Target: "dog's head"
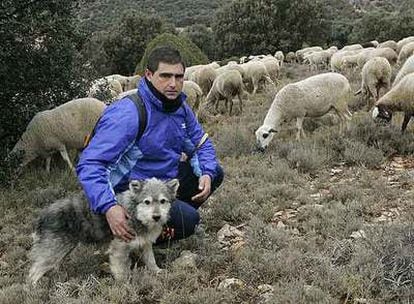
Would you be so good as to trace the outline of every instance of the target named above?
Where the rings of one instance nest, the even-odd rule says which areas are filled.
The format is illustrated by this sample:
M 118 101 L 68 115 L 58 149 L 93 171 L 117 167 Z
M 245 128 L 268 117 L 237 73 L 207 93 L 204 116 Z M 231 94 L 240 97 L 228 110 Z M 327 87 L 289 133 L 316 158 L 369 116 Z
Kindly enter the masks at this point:
M 171 203 L 175 200 L 177 191 L 179 186 L 179 182 L 178 179 L 173 179 L 165 182 L 155 178 L 153 178 L 143 181 L 132 180 L 129 185 L 128 206 L 128 211 L 131 216 L 149 228 L 156 225 L 162 225 L 167 222 Z

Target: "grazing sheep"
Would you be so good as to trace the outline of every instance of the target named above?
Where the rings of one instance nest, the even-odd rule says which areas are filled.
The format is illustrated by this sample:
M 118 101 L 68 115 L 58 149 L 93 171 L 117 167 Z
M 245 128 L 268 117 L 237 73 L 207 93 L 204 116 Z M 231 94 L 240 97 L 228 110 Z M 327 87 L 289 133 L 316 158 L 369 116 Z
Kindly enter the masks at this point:
M 278 51 L 274 54 L 274 58 L 276 58 L 280 63 L 280 67 L 284 66 L 283 65 L 283 62 L 285 58 L 283 53 L 282 51 Z
M 397 44 L 397 53 L 400 53 L 401 50 L 404 46 L 405 45 L 411 42 L 414 42 L 414 36 L 411 36 L 404 38 L 398 41 Z
M 386 91 L 389 89 L 390 85 L 392 71 L 391 66 L 386 58 L 380 57 L 375 57 L 371 59 L 363 66 L 361 74 L 362 76 L 362 81 L 360 90 L 355 93 L 358 94 L 362 93 L 363 98 L 367 100 L 368 110 L 372 107 L 373 103 L 370 102 L 370 96 L 376 101 L 379 99 L 380 91 L 383 87 Z
M 305 117 L 319 117 L 334 109 L 341 122 L 341 132 L 346 121 L 350 119 L 351 115 L 348 109 L 348 102 L 351 97 L 351 89 L 348 80 L 343 75 L 336 73 L 323 73 L 298 82 L 289 84 L 284 87 L 277 93 L 261 127 L 258 128 L 256 132 L 257 145 L 260 150 L 264 150 L 269 144 L 275 133 L 279 131 L 282 122 L 286 122 L 296 119 L 297 134 L 296 137 L 299 140 L 301 136 L 305 136 L 302 126 Z
M 308 62 L 311 70 L 318 70 L 321 65 L 323 69 L 324 68 L 328 68 L 330 60 L 332 56 L 336 51 L 332 48 L 327 50 L 319 51 L 311 53 L 307 53 L 304 57 L 304 62 Z
M 322 51 L 323 49 L 322 47 L 318 46 L 314 46 L 312 47 L 307 47 L 296 51 L 295 54 L 297 62 L 300 63 L 303 61 L 304 57 L 305 54 L 308 53 L 318 51 Z
M 376 47 L 379 48 L 383 48 L 388 47 L 392 49 L 397 52 L 398 47 L 397 42 L 396 42 L 393 40 L 388 40 L 386 41 L 385 41 L 381 43 Z
M 404 119 L 402 125 L 401 131 L 404 132 L 411 118 L 414 114 L 414 73 L 411 73 L 402 78 L 390 91 L 379 99 L 376 103 L 372 115 L 374 119 L 378 118 L 383 119 L 387 121 L 391 121 L 393 112 L 404 112 Z
M 246 79 L 248 79 L 248 83 L 252 88 L 252 94 L 256 93 L 259 87 L 259 83 L 262 81 L 266 81 L 273 85 L 275 85 L 270 76 L 268 72 L 264 63 L 260 61 L 250 61 L 250 62 L 243 64 L 239 65 L 243 68 L 245 75 Z
M 94 98 L 83 98 L 70 101 L 59 106 L 51 110 L 47 110 L 37 113 L 31 120 L 21 138 L 13 148 L 12 153 L 24 152 L 21 168 L 39 156 L 46 158 L 46 171 L 50 171 L 51 152 L 59 151 L 62 157 L 67 163 L 70 169 L 74 169 L 67 152 L 68 149 L 79 149 L 83 148 L 85 137 L 90 134 L 99 118 L 106 107 L 104 103 Z
M 201 68 L 206 67 L 213 68 L 211 69 L 216 69 L 220 67 L 220 65 L 215 61 L 205 65 L 196 65 L 188 67 L 186 67 L 184 75 L 184 80 L 192 80 L 191 78 L 193 73 Z
M 292 63 L 296 61 L 296 56 L 294 52 L 289 52 L 286 54 L 285 61 L 288 63 Z
M 280 71 L 279 60 L 272 56 L 268 56 L 260 60 L 264 64 L 269 75 L 271 79 L 274 83 L 277 83 L 278 82 L 277 78 L 279 77 Z
M 330 63 L 331 68 L 331 72 L 339 72 L 342 70 L 343 66 L 343 58 L 346 56 L 354 55 L 360 52 L 360 50 L 354 50 L 352 51 L 339 51 L 334 53 L 331 58 Z
M 350 51 L 363 49 L 362 45 L 360 44 L 354 44 L 350 45 L 347 45 L 342 48 L 341 51 Z
M 225 99 L 225 103 L 226 111 L 228 108 L 228 103 L 230 103 L 229 115 L 233 114 L 232 113 L 233 101 L 232 102 L 233 97 L 238 96 L 239 102 L 240 114 L 242 111 L 242 100 L 241 95 L 246 93 L 245 92 L 244 86 L 241 74 L 236 70 L 228 70 L 223 73 L 217 76 L 210 91 L 207 96 L 206 101 L 207 107 L 215 106 L 216 110 L 218 109 L 218 101 L 221 99 Z
M 370 59 L 376 57 L 383 57 L 387 59 L 391 65 L 394 65 L 397 61 L 398 56 L 396 52 L 393 49 L 389 48 L 376 48 L 369 51 L 365 52 L 363 52 L 359 57 L 357 62 L 358 66 L 358 67 L 362 68 L 365 63 Z
M 410 42 L 410 43 L 405 44 L 401 49 L 398 56 L 397 64 L 400 65 L 404 64 L 404 63 L 407 59 L 409 57 L 412 55 L 413 55 L 414 49 L 414 42 Z
M 183 88 L 183 92 L 186 94 L 187 98 L 187 102 L 191 107 L 196 115 L 198 114 L 203 93 L 199 85 L 196 83 L 192 81 L 186 80 L 188 81 L 184 81 Z
M 204 96 L 205 95 L 206 96 L 210 90 L 217 75 L 216 71 L 213 67 L 209 65 L 205 65 L 195 70 L 190 76 L 189 80 L 193 81 L 199 85 L 202 90 Z
M 414 72 L 414 54 L 407 59 L 401 68 L 396 76 L 392 85 L 393 87 L 396 86 L 401 79 L 408 74 L 409 74 Z

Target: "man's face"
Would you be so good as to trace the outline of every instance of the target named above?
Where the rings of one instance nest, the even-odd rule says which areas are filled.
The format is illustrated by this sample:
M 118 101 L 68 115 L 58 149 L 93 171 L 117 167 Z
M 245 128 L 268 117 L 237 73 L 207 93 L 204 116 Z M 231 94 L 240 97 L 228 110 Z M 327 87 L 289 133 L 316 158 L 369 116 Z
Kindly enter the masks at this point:
M 181 92 L 183 87 L 184 69 L 182 63 L 174 64 L 170 64 L 160 62 L 157 69 L 154 73 L 147 69 L 146 68 L 145 75 L 147 78 L 158 91 L 165 96 L 170 100 L 176 99 Z

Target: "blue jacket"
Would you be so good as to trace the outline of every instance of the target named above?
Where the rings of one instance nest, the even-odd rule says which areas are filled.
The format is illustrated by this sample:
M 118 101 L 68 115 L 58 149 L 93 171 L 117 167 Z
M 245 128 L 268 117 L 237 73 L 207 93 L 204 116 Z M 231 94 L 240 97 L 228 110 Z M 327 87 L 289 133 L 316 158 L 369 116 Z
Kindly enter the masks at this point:
M 154 96 L 143 78 L 138 85 L 138 90 L 146 108 L 147 116 L 147 125 L 141 138 L 136 142 L 139 123 L 139 116 L 136 106 L 133 101 L 128 98 L 124 98 L 107 107 L 97 125 L 95 134 L 81 156 L 76 169 L 79 180 L 88 198 L 92 210 L 96 213 L 104 213 L 116 203 L 115 193 L 125 188 L 130 180 L 142 180 L 153 177 L 165 180 L 177 177 L 179 161 L 183 151 L 192 157 L 191 161 L 195 174 L 199 176 L 207 174 L 214 180 L 217 163 L 215 152 L 212 142 L 208 139 L 198 150 L 194 148 L 200 141 L 204 134 L 203 129 L 196 119 L 192 110 L 185 101 L 186 97 L 184 93 L 181 93 L 182 105 L 174 112 L 165 112 L 162 108 L 162 102 Z

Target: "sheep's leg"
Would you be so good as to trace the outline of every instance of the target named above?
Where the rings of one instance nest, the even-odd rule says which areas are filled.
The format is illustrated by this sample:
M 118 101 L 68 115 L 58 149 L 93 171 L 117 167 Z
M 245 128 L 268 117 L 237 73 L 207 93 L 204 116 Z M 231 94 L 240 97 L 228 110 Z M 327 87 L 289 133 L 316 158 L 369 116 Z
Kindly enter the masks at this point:
M 75 170 L 70 160 L 69 156 L 65 147 L 64 147 L 58 151 L 60 152 L 60 153 L 62 157 L 67 163 L 69 167 L 72 171 L 76 171 Z
M 404 116 L 404 120 L 403 120 L 401 132 L 404 133 L 410 120 L 412 115 L 414 114 L 409 112 L 408 113 L 406 112 Z
M 230 105 L 229 115 L 231 116 L 232 115 L 232 111 L 233 105 L 232 97 L 230 97 L 226 99 L 226 111 L 227 109 L 227 103 L 231 104 Z
M 51 157 L 52 156 L 47 156 L 46 159 L 46 166 L 45 168 L 47 173 L 50 173 Z
M 298 117 L 296 121 L 297 132 L 296 137 L 297 140 L 300 140 L 301 136 L 301 133 L 304 138 L 306 137 L 305 133 L 303 129 L 303 123 L 304 117 Z
M 240 93 L 238 94 L 239 104 L 240 113 L 244 112 L 243 111 L 242 100 Z

